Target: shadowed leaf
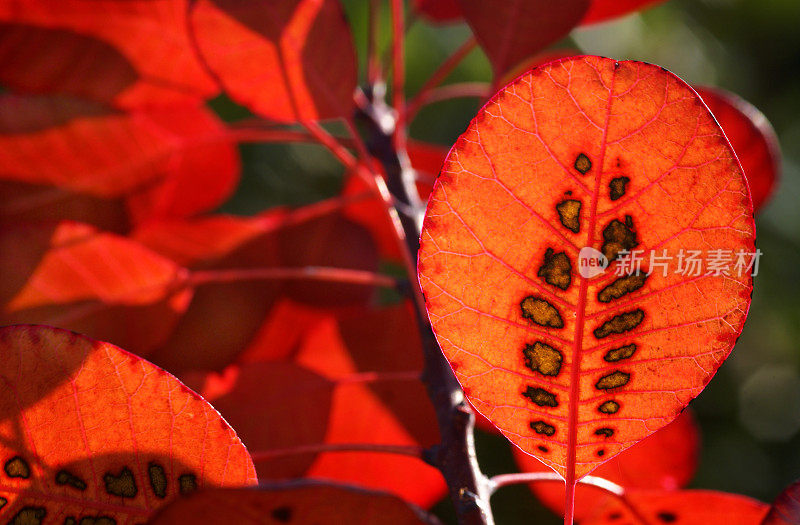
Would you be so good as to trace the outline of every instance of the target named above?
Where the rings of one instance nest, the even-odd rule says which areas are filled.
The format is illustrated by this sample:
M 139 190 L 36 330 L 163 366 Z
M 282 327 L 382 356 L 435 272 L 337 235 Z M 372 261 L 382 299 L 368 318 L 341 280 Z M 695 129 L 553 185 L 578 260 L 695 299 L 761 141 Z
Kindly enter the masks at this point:
M 625 15 L 637 10 L 646 9 L 665 1 L 663 0 L 592 0 L 590 8 L 581 21 L 581 24 L 588 24 L 605 21 Z
M 764 519 L 760 525 L 797 525 L 800 521 L 800 482 L 795 482 L 784 490 L 773 503 Z

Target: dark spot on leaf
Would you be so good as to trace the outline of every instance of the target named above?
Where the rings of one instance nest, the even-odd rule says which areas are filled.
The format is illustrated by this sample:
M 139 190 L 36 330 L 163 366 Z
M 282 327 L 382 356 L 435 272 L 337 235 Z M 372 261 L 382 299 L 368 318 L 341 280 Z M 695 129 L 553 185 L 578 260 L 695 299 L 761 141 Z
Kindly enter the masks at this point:
M 154 493 L 157 497 L 162 499 L 166 497 L 167 491 L 167 477 L 164 468 L 159 464 L 151 461 L 148 465 L 148 474 L 150 482 L 150 485 Z
M 85 490 L 87 486 L 86 482 L 77 476 L 66 470 L 62 469 L 57 472 L 55 479 L 56 484 L 61 485 L 68 485 L 72 487 L 81 491 Z
M 633 292 L 641 288 L 645 283 L 648 276 L 641 272 L 636 272 L 617 279 L 613 282 L 602 289 L 598 294 L 598 300 L 604 303 L 608 303 L 625 295 Z
M 599 405 L 598 411 L 604 414 L 614 414 L 619 410 L 620 406 L 616 401 L 610 400 L 606 401 Z
M 596 454 L 599 458 L 600 457 L 604 456 L 605 452 L 605 449 L 600 449 L 596 451 Z
M 592 167 L 592 163 L 588 156 L 581 152 L 577 157 L 574 164 L 574 168 L 582 174 L 586 174 Z
M 637 348 L 636 344 L 630 344 L 621 347 L 609 350 L 604 356 L 603 359 L 607 362 L 616 362 L 621 360 L 630 358 L 635 352 Z
M 540 420 L 541 421 L 530 422 L 530 426 L 537 434 L 541 434 L 549 436 L 553 436 L 556 430 L 554 426 L 550 425 L 545 422 Z
M 563 290 L 567 290 L 571 282 L 571 264 L 569 259 L 565 252 L 554 253 L 554 249 L 548 248 L 544 255 L 544 261 L 537 274 L 539 277 L 543 277 L 546 283 L 557 287 Z
M 595 430 L 594 434 L 598 436 L 603 436 L 607 438 L 613 436 L 614 432 L 614 430 L 610 428 L 606 427 L 602 427 L 604 428 L 599 428 Z
M 569 199 L 563 201 L 556 205 L 556 209 L 559 215 L 560 223 L 566 228 L 575 233 L 579 233 L 580 229 L 580 220 L 579 222 L 580 211 L 582 203 L 579 200 Z
M 547 301 L 541 298 L 533 296 L 527 296 L 521 301 L 520 305 L 523 318 L 528 319 L 541 326 L 557 328 L 562 328 L 564 325 L 563 320 L 555 307 Z
M 604 242 L 601 249 L 602 252 L 610 262 L 616 259 L 619 252 L 625 250 L 629 251 L 639 245 L 635 231 L 633 229 L 633 221 L 631 215 L 626 215 L 624 223 L 615 218 L 604 228 L 603 233 Z
M 564 192 L 565 195 L 570 196 L 573 194 L 572 190 L 568 190 Z
M 19 478 L 28 479 L 30 476 L 30 468 L 27 462 L 19 456 L 15 456 L 7 461 L 4 466 L 4 470 L 7 475 L 12 478 Z
M 40 525 L 47 514 L 46 509 L 42 507 L 24 507 L 7 523 L 10 525 Z
M 189 494 L 193 492 L 197 489 L 197 485 L 196 476 L 193 474 L 184 474 L 179 477 L 179 492 L 184 495 Z
M 630 379 L 630 375 L 631 374 L 619 371 L 615 371 L 600 378 L 596 384 L 596 388 L 604 390 L 618 388 L 628 383 Z
M 134 498 L 138 491 L 133 473 L 128 467 L 124 467 L 117 476 L 109 472 L 104 475 L 104 481 L 106 490 L 109 494 L 125 498 Z
M 541 388 L 528 386 L 526 391 L 522 395 L 526 397 L 539 406 L 557 407 L 558 403 L 556 395 L 549 392 Z
M 291 507 L 287 506 L 276 507 L 272 512 L 271 515 L 276 521 L 283 523 L 287 523 L 291 521 L 293 515 L 293 511 Z
M 542 445 L 538 445 L 537 448 L 540 452 L 545 453 L 549 453 L 549 449 L 547 447 Z
M 558 375 L 563 360 L 563 356 L 561 352 L 542 342 L 538 341 L 531 345 L 527 345 L 523 350 L 525 365 L 532 371 L 538 372 L 546 376 L 554 376 Z
M 623 517 L 622 513 L 618 512 L 614 511 L 616 512 L 612 512 L 608 515 L 608 519 L 611 520 L 618 520 L 622 518 Z
M 620 334 L 631 330 L 637 327 L 644 319 L 644 311 L 640 309 L 620 314 L 613 317 L 594 330 L 593 333 L 596 338 L 601 339 L 613 334 Z
M 657 513 L 657 518 L 663 522 L 668 523 L 672 523 L 677 521 L 677 515 L 671 512 L 663 511 Z
M 625 176 L 617 177 L 611 180 L 609 184 L 609 196 L 612 201 L 618 200 L 620 198 L 625 195 L 626 189 L 626 185 L 630 182 L 630 178 Z
M 75 518 L 71 516 L 67 516 L 64 521 L 64 524 L 62 525 L 77 525 L 77 522 Z

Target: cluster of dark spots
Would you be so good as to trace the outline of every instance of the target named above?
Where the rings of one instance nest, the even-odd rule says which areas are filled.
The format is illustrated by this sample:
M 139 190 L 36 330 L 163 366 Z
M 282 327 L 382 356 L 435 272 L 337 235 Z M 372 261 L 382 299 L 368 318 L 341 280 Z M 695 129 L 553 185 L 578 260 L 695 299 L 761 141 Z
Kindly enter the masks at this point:
M 644 272 L 635 272 L 634 273 L 618 278 L 598 292 L 598 300 L 604 303 L 608 303 L 613 300 L 618 299 L 643 287 L 648 277 Z
M 563 360 L 563 356 L 561 352 L 542 342 L 537 341 L 532 345 L 527 345 L 523 350 L 524 363 L 531 371 L 538 372 L 546 376 L 557 376 L 560 370 Z
M 586 174 L 592 167 L 592 163 L 588 156 L 584 153 L 580 153 L 576 158 L 574 164 L 574 168 L 582 174 Z
M 630 375 L 631 374 L 619 371 L 615 371 L 600 378 L 597 382 L 595 386 L 598 389 L 605 390 L 618 388 L 627 384 L 630 379 Z
M 162 499 L 166 497 L 167 491 L 167 479 L 165 469 L 159 464 L 151 461 L 148 465 L 148 474 L 152 490 L 157 497 Z
M 661 521 L 667 523 L 672 523 L 678 520 L 677 515 L 671 512 L 666 511 L 662 511 L 657 513 L 657 518 Z
M 622 334 L 635 328 L 644 320 L 644 311 L 641 309 L 635 309 L 635 310 L 617 315 L 613 317 L 594 330 L 593 333 L 596 338 L 601 339 L 613 334 Z
M 179 483 L 179 490 L 180 494 L 186 495 L 194 492 L 197 488 L 197 482 L 195 474 L 184 474 L 179 477 L 178 481 Z
M 625 222 L 614 219 L 605 227 L 602 234 L 604 241 L 601 250 L 604 255 L 610 262 L 616 259 L 619 253 L 624 250 L 629 251 L 639 245 L 636 233 L 633 229 L 633 218 L 629 215 L 625 215 Z
M 559 328 L 563 328 L 564 324 L 562 319 L 557 309 L 547 301 L 541 298 L 533 296 L 527 296 L 521 301 L 520 305 L 523 318 L 528 319 L 538 325 L 548 327 Z
M 582 204 L 580 201 L 572 199 L 567 199 L 557 204 L 556 209 L 559 215 L 559 218 L 562 225 L 574 233 L 579 233 L 580 229 L 580 212 Z
M 598 436 L 603 436 L 607 438 L 612 437 L 614 433 L 614 430 L 610 428 L 606 427 L 602 427 L 595 430 L 594 434 Z
M 539 420 L 540 421 L 530 422 L 530 428 L 538 434 L 542 434 L 548 436 L 554 435 L 556 430 L 554 426 L 550 425 L 543 421 Z
M 596 451 L 596 455 L 599 457 L 603 457 L 605 453 L 605 449 L 599 449 Z
M 612 400 L 608 400 L 600 404 L 598 408 L 598 412 L 605 414 L 613 414 L 619 411 L 620 406 L 617 402 Z
M 8 525 L 40 525 L 47 514 L 45 507 L 39 507 L 25 506 L 8 522 Z
M 138 491 L 133 473 L 128 467 L 124 467 L 117 476 L 110 472 L 104 475 L 104 481 L 106 490 L 109 494 L 125 498 L 133 498 L 137 496 Z
M 79 477 L 70 472 L 66 470 L 62 469 L 57 472 L 55 477 L 55 481 L 57 485 L 68 485 L 83 492 L 87 487 L 86 482 Z
M 558 403 L 556 395 L 544 389 L 536 387 L 528 386 L 526 391 L 522 395 L 526 397 L 539 406 L 557 407 Z
M 569 259 L 565 252 L 554 253 L 553 248 L 549 248 L 545 251 L 543 263 L 539 269 L 537 275 L 543 278 L 546 283 L 557 287 L 563 290 L 567 290 L 571 282 L 571 264 Z
M 19 456 L 15 456 L 8 460 L 4 465 L 4 470 L 7 476 L 14 478 L 19 478 L 28 479 L 31 473 L 29 465 L 24 459 Z
M 271 513 L 272 518 L 282 523 L 289 523 L 292 519 L 293 513 L 293 509 L 288 506 L 281 506 L 274 509 Z
M 545 453 L 549 453 L 549 449 L 547 447 L 542 445 L 538 445 L 537 448 L 540 452 Z
M 617 177 L 611 180 L 609 184 L 609 196 L 612 201 L 617 200 L 626 194 L 626 185 L 630 182 L 631 178 L 624 176 L 620 176 L 622 177 Z M 619 167 L 619 161 L 617 161 L 618 165 Z
M 630 344 L 621 347 L 609 350 L 604 356 L 603 359 L 607 362 L 616 362 L 625 359 L 627 359 L 634 355 L 637 348 L 636 344 Z

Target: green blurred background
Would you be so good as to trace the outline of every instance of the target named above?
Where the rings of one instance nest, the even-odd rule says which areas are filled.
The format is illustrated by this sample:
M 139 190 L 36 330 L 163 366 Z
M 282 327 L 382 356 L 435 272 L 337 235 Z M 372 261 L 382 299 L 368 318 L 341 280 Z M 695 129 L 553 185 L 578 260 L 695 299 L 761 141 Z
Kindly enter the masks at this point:
M 800 478 L 800 264 L 800 72 L 800 0 L 672 0 L 647 11 L 610 22 L 576 30 L 557 46 L 620 59 L 637 59 L 663 65 L 690 83 L 718 86 L 735 92 L 761 109 L 777 130 L 783 154 L 783 173 L 776 194 L 757 218 L 757 245 L 763 253 L 749 319 L 734 352 L 705 391 L 692 403 L 702 428 L 702 449 L 699 468 L 692 485 L 749 495 L 769 503 L 786 485 Z M 342 184 L 342 170 L 324 150 L 312 145 L 244 145 L 245 177 L 237 194 L 223 209 L 233 213 L 251 213 L 272 205 L 309 203 L 337 193 Z M 407 34 L 407 93 L 412 96 L 439 64 L 470 35 L 464 24 L 436 26 L 417 19 Z M 460 99 L 424 107 L 410 129 L 413 138 L 451 146 L 480 106 L 478 99 Z M 541 507 L 524 485 L 502 488 L 492 500 L 498 524 L 561 523 L 560 519 Z M 479 460 L 487 473 L 494 474 L 516 470 L 505 439 L 479 434 Z M 479 49 L 469 55 L 448 81 L 490 81 L 490 66 Z M 362 59 L 366 45 L 367 3 L 363 0 L 344 1 Z M 238 110 L 220 99 L 215 105 L 226 118 L 235 118 Z M 447 522 L 454 522 L 448 503 L 442 503 L 435 510 Z M 382 43 L 386 47 L 390 35 L 388 14 L 384 9 Z

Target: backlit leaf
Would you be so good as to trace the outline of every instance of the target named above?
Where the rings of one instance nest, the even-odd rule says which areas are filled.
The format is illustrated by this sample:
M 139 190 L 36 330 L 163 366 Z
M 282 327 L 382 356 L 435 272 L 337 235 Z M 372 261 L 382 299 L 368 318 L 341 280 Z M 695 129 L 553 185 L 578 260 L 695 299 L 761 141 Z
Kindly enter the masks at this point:
M 242 0 L 198 0 L 192 10 L 191 21 L 198 47 L 209 66 L 232 98 L 259 114 L 281 122 L 347 117 L 352 113 L 357 69 L 352 37 L 339 2 L 334 0 L 274 0 L 267 4 Z
M 772 195 L 780 175 L 781 163 L 781 154 L 777 138 L 774 130 L 764 115 L 751 104 L 734 94 L 717 88 L 695 87 L 695 89 L 712 112 L 720 124 L 738 157 L 748 181 L 755 212 L 759 211 Z
M 556 2 L 545 0 L 511 0 L 503 2 L 502 6 L 482 0 L 458 0 L 466 20 L 472 28 L 478 41 L 488 56 L 496 76 L 499 77 L 526 58 L 540 51 L 549 45 L 565 36 L 582 19 L 590 4 L 590 0 L 567 0 Z
M 784 490 L 778 497 L 770 508 L 761 525 L 797 525 L 800 521 L 800 482 L 795 482 Z
M 451 151 L 429 201 L 421 240 L 419 275 L 436 337 L 471 402 L 517 446 L 542 460 L 570 482 L 669 423 L 700 392 L 729 353 L 744 323 L 753 282 L 749 270 L 734 268 L 734 254 L 741 251 L 748 262 L 754 249 L 754 227 L 746 182 L 730 146 L 703 103 L 683 81 L 655 65 L 593 57 L 580 57 L 547 64 L 506 87 L 481 110 Z M 678 266 L 680 250 L 701 250 L 702 257 L 713 260 L 713 249 L 732 253 L 727 275 L 714 275 L 705 264 L 697 274 Z M 579 274 L 579 251 L 585 246 L 613 260 L 607 271 L 592 277 Z M 625 268 L 619 253 L 624 249 L 640 249 L 641 273 Z M 670 257 L 665 272 L 649 252 Z
M 315 482 L 300 482 L 296 483 L 277 484 L 256 489 L 217 489 L 207 490 L 176 501 L 162 510 L 150 523 L 154 525 L 171 525 L 177 523 L 202 523 L 210 525 L 227 525 L 234 522 L 243 525 L 254 524 L 297 523 L 302 524 L 321 523 L 361 525 L 401 525 L 438 524 L 437 520 L 425 514 L 422 510 L 391 495 L 338 484 Z
M 114 346 L 62 330 L 47 327 L 24 325 L 0 328 L 0 352 L 3 356 L 0 372 L 5 391 L 15 393 L 0 397 L 0 460 L 4 465 L 0 477 L 0 519 L 9 523 L 78 523 L 86 519 L 107 523 L 131 523 L 144 521 L 156 510 L 180 494 L 207 487 L 248 485 L 255 483 L 255 473 L 249 455 L 233 431 L 210 405 L 163 370 Z
M 648 8 L 664 1 L 665 0 L 592 0 L 590 8 L 582 20 L 580 24 L 589 24 L 604 21 L 624 15 L 637 10 Z

